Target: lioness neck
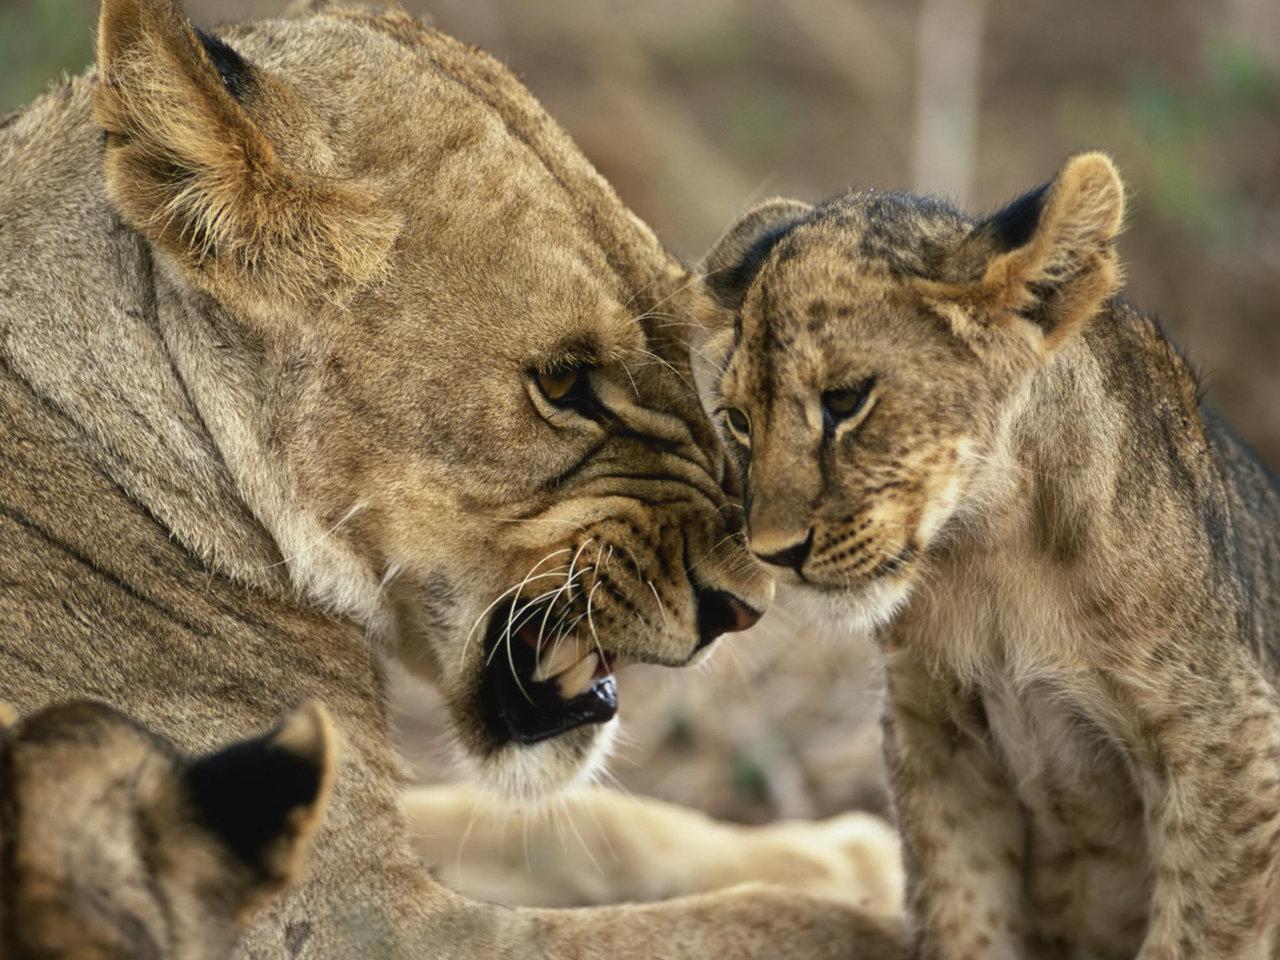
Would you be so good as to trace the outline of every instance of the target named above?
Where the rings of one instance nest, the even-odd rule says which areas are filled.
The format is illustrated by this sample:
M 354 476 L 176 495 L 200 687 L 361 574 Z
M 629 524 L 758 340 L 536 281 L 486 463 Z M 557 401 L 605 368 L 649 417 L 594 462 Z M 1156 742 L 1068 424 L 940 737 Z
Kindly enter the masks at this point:
M 235 472 L 239 464 L 223 446 L 236 426 L 230 412 L 201 403 L 202 378 L 189 379 L 203 364 L 203 378 L 226 372 L 227 359 L 212 364 L 197 349 L 211 338 L 199 328 L 203 315 L 161 275 L 145 242 L 117 216 L 106 199 L 101 167 L 102 137 L 91 115 L 92 76 L 82 76 L 47 94 L 0 130 L 0 367 L 42 401 L 42 411 L 68 439 L 58 454 L 89 462 L 144 508 L 147 515 L 203 564 L 242 583 L 283 595 L 289 588 L 280 548 L 261 520 L 261 507 L 249 505 Z M 85 537 L 111 536 L 111 531 L 85 530 Z

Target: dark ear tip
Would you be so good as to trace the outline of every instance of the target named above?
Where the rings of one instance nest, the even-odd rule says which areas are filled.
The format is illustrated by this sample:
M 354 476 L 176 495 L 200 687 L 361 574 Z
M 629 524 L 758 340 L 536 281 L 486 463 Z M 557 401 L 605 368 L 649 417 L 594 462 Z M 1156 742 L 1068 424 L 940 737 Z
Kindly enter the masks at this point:
M 1108 155 L 1098 152 L 1074 154 L 1066 160 L 1055 177 L 1028 191 L 982 222 L 976 231 L 1000 253 L 1010 252 L 1030 242 L 1051 203 L 1058 206 L 1058 198 L 1068 198 L 1067 202 L 1088 208 L 1105 207 L 1113 209 L 1112 223 L 1106 224 L 1112 234 L 1119 229 L 1124 207 L 1124 188 L 1116 167 Z
M 1007 252 L 1020 248 L 1030 241 L 1040 223 L 1054 180 L 1042 183 L 1023 194 L 983 221 L 978 228 L 993 244 L 997 252 Z
M 259 738 L 242 741 L 192 763 L 186 772 L 191 801 L 205 827 L 242 861 L 267 876 L 287 876 L 301 843 L 307 839 L 323 815 L 333 774 L 335 734 L 328 713 L 314 701 L 294 710 L 274 730 Z
M 238 101 L 242 101 L 253 81 L 252 69 L 239 53 L 221 38 L 204 30 L 196 29 L 195 33 L 212 64 L 217 71 L 228 91 Z

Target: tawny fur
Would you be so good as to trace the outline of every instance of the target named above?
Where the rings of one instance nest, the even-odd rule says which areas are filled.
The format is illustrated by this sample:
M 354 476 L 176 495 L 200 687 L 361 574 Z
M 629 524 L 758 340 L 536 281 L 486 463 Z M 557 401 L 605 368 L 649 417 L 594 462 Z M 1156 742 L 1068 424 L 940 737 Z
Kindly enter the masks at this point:
M 496 599 L 545 570 L 539 590 L 578 578 L 566 602 L 572 630 L 633 658 L 680 666 L 698 646 L 696 583 L 764 608 L 772 588 L 742 551 L 721 448 L 689 381 L 684 325 L 702 294 L 512 76 L 490 58 L 401 14 L 332 9 L 225 30 L 218 63 L 168 0 L 105 0 L 97 70 L 54 89 L 0 128 L 0 696 L 27 710 L 53 700 L 90 695 L 116 705 L 193 751 L 254 731 L 300 700 L 322 699 L 344 739 L 344 757 L 306 879 L 258 915 L 237 955 L 257 958 L 438 957 L 841 956 L 850 933 L 875 927 L 845 907 L 762 888 L 653 906 L 570 913 L 512 911 L 459 898 L 432 881 L 409 847 L 397 801 L 402 768 L 388 737 L 380 654 L 392 651 L 449 700 L 459 753 L 490 784 L 534 795 L 587 776 L 610 732 L 588 725 L 534 746 L 496 745 L 480 720 L 477 692 L 487 652 L 473 634 Z M 538 392 L 536 372 L 575 362 L 608 416 L 603 423 L 552 407 Z
M 744 882 L 768 882 L 793 890 L 845 901 L 887 919 L 900 916 L 902 883 L 899 846 L 893 829 L 878 816 L 851 812 L 822 821 L 784 821 L 757 827 L 717 821 L 698 811 L 601 787 L 577 789 L 540 808 L 516 805 L 463 786 L 417 787 L 406 792 L 403 803 L 414 845 L 436 875 L 452 888 L 483 899 L 516 905 L 563 907 L 660 900 L 723 889 Z
M 909 955 L 926 960 L 1267 958 L 1280 955 L 1280 707 L 1276 691 L 1280 619 L 1280 501 L 1276 481 L 1202 404 L 1194 373 L 1153 321 L 1113 296 L 1119 275 L 1114 244 L 1122 219 L 1123 187 L 1107 157 L 1073 157 L 1050 185 L 978 223 L 929 198 L 865 191 L 814 206 L 775 202 L 749 231 L 731 230 L 707 262 L 722 312 L 708 317 L 722 364 L 713 399 L 746 480 L 751 548 L 788 566 L 778 568 L 819 610 L 872 628 L 886 663 L 885 746 L 908 877 Z
M 302 706 L 268 734 L 201 758 L 185 757 L 173 743 L 102 704 L 82 701 L 49 706 L 19 722 L 14 716 L 0 721 L 0 889 L 0 953 L 8 960 L 216 960 L 226 959 L 249 916 L 300 877 L 309 840 L 324 816 L 336 748 L 328 717 L 319 705 Z

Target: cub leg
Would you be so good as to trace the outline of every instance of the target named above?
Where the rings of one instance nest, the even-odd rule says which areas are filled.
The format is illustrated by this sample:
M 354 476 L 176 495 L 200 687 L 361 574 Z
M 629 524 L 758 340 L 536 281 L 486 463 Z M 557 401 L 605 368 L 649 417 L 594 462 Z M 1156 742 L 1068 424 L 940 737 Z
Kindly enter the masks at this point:
M 918 960 L 1024 960 L 1023 874 L 1025 819 L 1014 795 L 1004 784 L 1001 771 L 981 737 L 985 726 L 959 692 L 927 676 L 920 667 L 900 654 L 887 660 L 888 697 L 884 722 L 886 757 L 906 862 L 908 914 L 913 927 L 908 936 Z
M 1132 726 L 1152 850 L 1154 884 L 1150 922 L 1139 960 L 1247 960 L 1274 956 L 1280 912 L 1276 907 L 1280 857 L 1280 703 L 1273 688 L 1247 663 L 1171 671 L 1163 677 L 1167 690 L 1153 685 L 1150 674 L 1121 693 L 1121 700 L 1138 716 Z
M 754 828 L 719 822 L 701 813 L 671 804 L 596 787 L 576 791 L 545 810 L 523 811 L 464 785 L 410 789 L 402 800 L 414 847 L 446 884 L 471 896 L 509 904 L 556 907 L 659 900 L 720 889 L 751 881 L 767 881 L 796 891 L 844 900 L 878 914 L 893 916 L 900 912 L 902 884 L 899 847 L 895 832 L 883 821 L 869 814 L 852 813 L 821 822 L 788 822 Z

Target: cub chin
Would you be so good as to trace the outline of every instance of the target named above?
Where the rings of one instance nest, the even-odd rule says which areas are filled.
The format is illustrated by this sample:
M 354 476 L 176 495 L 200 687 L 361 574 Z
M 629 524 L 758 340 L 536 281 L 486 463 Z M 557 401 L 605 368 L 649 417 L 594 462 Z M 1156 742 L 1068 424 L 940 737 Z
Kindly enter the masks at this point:
M 274 730 L 200 758 L 187 757 L 170 741 L 102 703 L 78 700 L 48 707 L 19 722 L 0 704 L 0 891 L 0 956 L 13 960 L 216 960 L 228 957 L 247 918 L 297 878 L 314 830 L 324 817 L 335 745 L 325 710 L 311 703 L 288 715 Z
M 1098 153 L 1071 158 L 1053 179 L 988 217 L 975 220 L 933 198 L 866 189 L 813 206 L 775 199 L 752 211 L 724 235 L 706 260 L 707 284 L 720 306 L 708 318 L 712 407 L 742 472 L 751 551 L 830 613 L 874 630 L 887 673 L 885 748 L 907 867 L 913 956 L 940 958 L 1136 956 L 1141 959 L 1272 957 L 1280 939 L 1280 715 L 1275 687 L 1280 616 L 1280 496 L 1275 479 L 1203 405 L 1196 376 L 1154 320 L 1113 296 L 1121 282 L 1115 243 L 1122 222 L 1124 190 L 1111 161 Z

